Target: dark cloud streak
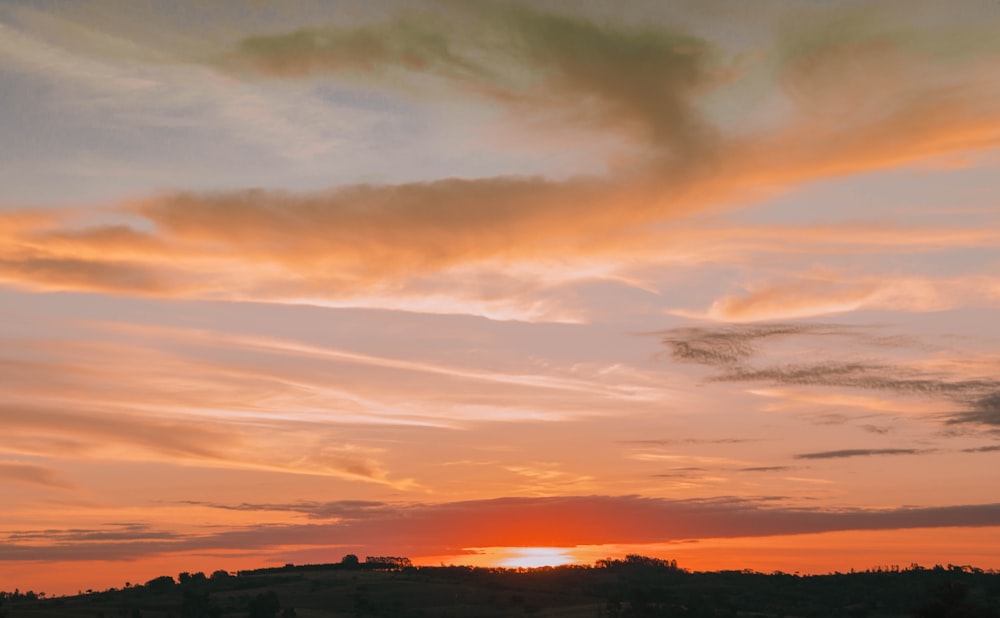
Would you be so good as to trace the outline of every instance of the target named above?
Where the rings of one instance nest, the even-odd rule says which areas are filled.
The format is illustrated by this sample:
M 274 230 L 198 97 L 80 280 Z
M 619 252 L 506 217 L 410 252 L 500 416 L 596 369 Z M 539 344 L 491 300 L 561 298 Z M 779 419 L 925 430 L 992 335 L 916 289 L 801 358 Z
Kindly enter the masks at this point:
M 849 449 L 808 453 L 804 453 L 795 455 L 795 459 L 833 459 L 842 458 L 865 457 L 885 455 L 913 455 L 933 452 L 929 450 L 909 449 L 888 448 L 890 449 Z
M 568 496 L 543 498 L 506 498 L 427 505 L 373 505 L 364 501 L 359 518 L 326 523 L 282 525 L 260 525 L 228 531 L 174 535 L 141 529 L 112 529 L 109 533 L 83 530 L 47 531 L 49 539 L 31 538 L 29 543 L 9 534 L 0 540 L 0 560 L 121 560 L 166 553 L 223 550 L 237 547 L 246 552 L 296 545 L 337 548 L 354 547 L 414 556 L 459 553 L 470 547 L 557 546 L 672 542 L 692 539 L 782 535 L 854 530 L 886 530 L 907 528 L 1000 526 L 1000 503 L 933 507 L 902 507 L 891 509 L 827 509 L 780 506 L 782 500 L 771 497 L 756 499 L 724 498 L 705 500 L 671 500 L 630 496 Z M 261 504 L 219 508 L 279 510 L 290 506 Z M 125 537 L 118 540 L 95 541 L 106 535 Z M 333 501 L 336 511 L 347 505 Z M 316 505 L 304 504 L 302 510 L 314 509 Z
M 992 445 L 988 446 L 964 449 L 961 452 L 970 453 L 998 452 L 1000 452 L 1000 445 Z
M 760 466 L 758 467 L 747 467 L 739 469 L 739 471 L 744 472 L 768 472 L 787 471 L 793 468 L 790 466 Z
M 355 28 L 322 27 L 246 37 L 217 60 L 224 69 L 277 78 L 294 79 L 312 75 L 346 73 L 389 82 L 402 71 L 441 77 L 464 90 L 500 103 L 519 113 L 544 118 L 550 126 L 559 124 L 625 130 L 686 160 L 702 156 L 713 140 L 713 134 L 693 105 L 695 96 L 720 80 L 711 66 L 712 45 L 696 37 L 660 28 L 619 28 L 569 15 L 539 11 L 523 6 L 486 2 L 460 4 L 447 16 L 414 10 L 402 18 Z
M 354 500 L 340 500 L 328 502 L 315 502 L 307 501 L 292 503 L 242 503 L 235 505 L 198 501 L 181 501 L 182 504 L 237 511 L 256 512 L 276 511 L 281 512 L 291 512 L 303 514 L 312 519 L 350 519 L 362 517 L 366 514 L 388 506 L 385 502 Z
M 765 343 L 793 337 L 831 337 L 875 347 L 895 347 L 908 342 L 898 338 L 873 336 L 864 327 L 830 324 L 790 324 L 733 325 L 717 328 L 692 327 L 675 329 L 667 332 L 661 341 L 671 349 L 674 360 L 714 368 L 718 372 L 709 380 L 723 382 L 755 382 L 781 386 L 812 386 L 884 391 L 900 394 L 942 398 L 966 408 L 950 415 L 946 420 L 950 424 L 966 423 L 1000 427 L 1000 379 L 957 379 L 882 361 L 849 362 L 836 360 L 820 360 L 816 362 L 760 365 L 756 361 L 762 354 L 761 348 Z

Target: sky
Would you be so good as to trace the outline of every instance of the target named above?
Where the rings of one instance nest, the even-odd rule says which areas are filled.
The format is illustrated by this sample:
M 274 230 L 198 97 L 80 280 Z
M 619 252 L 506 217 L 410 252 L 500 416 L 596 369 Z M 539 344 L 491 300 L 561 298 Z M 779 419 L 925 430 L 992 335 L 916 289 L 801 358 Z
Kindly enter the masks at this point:
M 146 581 L 162 574 L 339 561 L 345 554 L 409 556 L 415 564 L 538 565 L 641 554 L 676 559 L 683 568 L 821 573 L 899 564 L 1000 566 L 1000 39 L 1000 4 L 994 0 L 823 2 L 801 0 L 625 2 L 219 0 L 0 0 L 0 588 L 64 594 Z

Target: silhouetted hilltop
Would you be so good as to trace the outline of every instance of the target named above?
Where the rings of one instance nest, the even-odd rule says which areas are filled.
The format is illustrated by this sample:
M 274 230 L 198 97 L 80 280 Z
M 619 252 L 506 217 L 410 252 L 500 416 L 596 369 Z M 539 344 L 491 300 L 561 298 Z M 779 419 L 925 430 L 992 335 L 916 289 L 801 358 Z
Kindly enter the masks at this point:
M 476 568 L 463 566 L 413 567 L 406 558 L 378 557 L 361 561 L 349 554 L 341 563 L 284 566 L 237 572 L 189 573 L 155 578 L 141 585 L 52 599 L 33 592 L 0 593 L 0 617 L 177 618 L 304 618 L 317 617 L 484 618 L 522 616 L 573 618 L 630 618 L 672 616 L 746 617 L 837 617 L 1000 618 L 1000 573 L 965 566 L 893 567 L 815 576 L 745 571 L 693 572 L 678 567 L 675 562 L 640 556 L 598 561 L 593 567 L 579 565 L 525 569 Z

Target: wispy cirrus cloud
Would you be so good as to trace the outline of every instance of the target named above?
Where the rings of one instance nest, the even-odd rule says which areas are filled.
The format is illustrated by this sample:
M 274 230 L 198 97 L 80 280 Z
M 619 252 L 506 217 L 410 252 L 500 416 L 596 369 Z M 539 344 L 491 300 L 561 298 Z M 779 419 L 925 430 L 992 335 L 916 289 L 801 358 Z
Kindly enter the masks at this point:
M 870 277 L 856 278 L 832 276 L 805 276 L 789 281 L 750 287 L 747 294 L 728 296 L 717 299 L 704 313 L 678 312 L 693 317 L 702 317 L 721 321 L 746 322 L 801 318 L 860 310 L 883 310 L 925 312 L 946 310 L 962 306 L 982 304 L 991 305 L 1000 300 L 1000 280 L 986 275 L 966 275 L 947 279 L 936 280 L 918 276 Z
M 182 504 L 227 510 L 255 512 L 288 512 L 304 514 L 311 519 L 327 520 L 332 519 L 353 519 L 366 517 L 369 513 L 377 513 L 387 507 L 388 503 L 378 501 L 358 500 L 337 500 L 328 502 L 305 501 L 281 504 L 253 503 L 228 504 L 196 501 L 182 501 Z
M 47 457 L 63 457 L 89 461 L 106 459 L 162 462 L 175 464 L 324 476 L 396 486 L 410 486 L 412 481 L 392 478 L 382 465 L 373 449 L 344 442 L 319 443 L 304 430 L 285 429 L 279 436 L 266 427 L 192 415 L 179 419 L 175 415 L 154 413 L 140 405 L 134 407 L 118 405 L 97 409 L 94 404 L 73 407 L 0 401 L 0 416 L 12 439 L 1 449 L 6 452 Z M 10 464 L 7 474 L 17 479 L 56 486 L 68 486 L 43 468 Z
M 826 339 L 831 343 L 848 343 L 859 344 L 877 350 L 912 345 L 907 339 L 880 336 L 863 327 L 831 324 L 805 323 L 774 323 L 754 325 L 732 325 L 716 328 L 694 327 L 669 330 L 663 340 L 676 360 L 715 368 L 718 372 L 711 379 L 716 381 L 758 383 L 780 386 L 825 387 L 864 391 L 883 391 L 899 395 L 928 397 L 955 404 L 959 409 L 943 416 L 949 424 L 978 424 L 990 427 L 999 425 L 996 411 L 1000 381 L 982 373 L 965 376 L 951 372 L 944 373 L 921 367 L 919 363 L 884 360 L 844 360 L 826 352 L 827 360 L 760 363 L 766 346 L 775 347 L 779 342 L 795 339 L 801 344 L 812 338 Z
M 922 449 L 911 449 L 890 448 L 886 449 L 848 449 L 795 454 L 795 459 L 836 459 L 890 455 L 914 455 L 932 452 L 934 450 Z
M 709 444 L 713 445 L 722 444 L 737 444 L 755 441 L 755 440 L 747 438 L 664 438 L 662 439 L 624 440 L 619 443 L 632 446 L 660 446 L 683 445 L 700 445 Z
M 396 317 L 384 314 L 368 325 L 374 330 L 353 333 L 339 344 L 314 340 L 312 330 L 296 338 L 267 337 L 234 330 L 168 327 L 137 323 L 73 321 L 73 337 L 61 331 L 50 339 L 22 338 L 12 333 L 1 339 L 0 371 L 16 388 L 0 394 L 0 414 L 9 438 L 0 448 L 1 453 L 92 463 L 119 460 L 236 471 L 254 471 L 322 477 L 405 490 L 424 489 L 412 476 L 434 479 L 433 461 L 442 454 L 429 445 L 489 425 L 561 424 L 621 417 L 623 403 L 634 413 L 658 410 L 677 395 L 659 382 L 657 373 L 635 367 L 526 357 L 516 354 L 469 358 L 457 365 L 453 349 L 466 350 L 459 334 L 448 341 L 427 332 L 441 351 L 426 359 L 424 350 L 395 345 L 403 327 Z M 546 487 L 587 486 L 593 474 L 514 459 L 490 472 L 521 484 L 526 492 L 539 493 Z M 375 436 L 387 431 L 420 452 L 418 464 Z M 389 346 L 371 340 L 390 337 Z
M 459 428 L 478 421 L 513 419 L 521 416 L 549 420 L 568 419 L 587 410 L 594 414 L 617 413 L 623 400 L 636 407 L 656 406 L 670 397 L 670 390 L 662 388 L 654 373 L 602 363 L 578 363 L 568 366 L 543 360 L 504 359 L 499 365 L 474 363 L 458 364 L 446 353 L 438 360 L 423 360 L 411 350 L 374 353 L 365 351 L 363 345 L 323 345 L 305 338 L 268 337 L 240 332 L 111 322 L 89 324 L 90 337 L 53 344 L 6 341 L 7 353 L 28 352 L 41 359 L 35 362 L 0 358 L 0 365 L 21 384 L 18 395 L 35 401 L 50 400 L 64 406 L 95 399 L 115 408 L 136 408 L 158 414 L 236 422 L 276 417 L 287 423 L 363 424 Z M 350 381 L 330 382 L 330 374 L 350 376 Z M 386 382 L 404 386 L 401 390 L 385 389 Z M 495 416 L 489 409 L 503 407 L 503 414 Z M 185 385 L 183 394 L 176 391 L 179 384 Z M 103 361 L 83 360 L 94 355 Z
M 851 333 L 851 328 L 833 324 L 812 324 L 778 323 L 749 326 L 729 326 L 716 328 L 693 327 L 673 329 L 664 336 L 663 342 L 670 347 L 674 358 L 680 361 L 719 367 L 736 366 L 750 359 L 758 353 L 758 347 L 768 339 L 775 339 L 798 335 L 833 337 Z
M 73 484 L 63 479 L 57 471 L 45 466 L 17 461 L 0 461 L 0 482 L 8 482 L 23 483 L 59 489 L 71 489 L 76 488 Z
M 19 530 L 7 533 L 5 537 L 7 541 L 18 543 L 59 543 L 63 544 L 117 541 L 134 541 L 167 540 L 180 537 L 177 533 L 155 529 L 144 523 L 117 523 L 108 525 L 102 528 L 72 528 L 66 529 L 54 528 L 34 530 Z
M 963 452 L 971 453 L 994 452 L 1000 451 L 1000 445 L 989 445 L 986 446 L 963 449 Z
M 970 409 L 962 412 L 955 415 L 949 422 L 954 424 L 967 423 L 971 423 L 995 426 L 1000 426 L 1000 389 L 993 388 L 993 392 L 974 398 Z
M 773 472 L 786 471 L 792 469 L 790 466 L 757 466 L 753 467 L 740 468 L 740 471 L 747 472 Z

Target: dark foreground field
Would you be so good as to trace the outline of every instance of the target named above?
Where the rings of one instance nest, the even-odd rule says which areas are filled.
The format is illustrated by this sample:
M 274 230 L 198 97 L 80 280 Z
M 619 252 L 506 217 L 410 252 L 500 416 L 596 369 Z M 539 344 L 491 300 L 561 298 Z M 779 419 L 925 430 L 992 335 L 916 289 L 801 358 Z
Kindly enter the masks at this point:
M 689 572 L 663 561 L 634 556 L 622 561 L 604 561 L 595 567 L 574 566 L 528 570 L 506 570 L 459 567 L 387 568 L 362 564 L 305 565 L 230 574 L 221 571 L 211 575 L 182 573 L 178 580 L 166 575 L 141 585 L 69 597 L 38 599 L 36 594 L 3 593 L 0 615 L 8 618 L 35 617 L 213 618 L 218 617 L 389 617 L 464 618 L 518 616 L 573 618 L 669 616 L 830 616 L 1000 618 L 1000 574 L 963 567 L 894 569 L 818 576 L 740 572 Z

